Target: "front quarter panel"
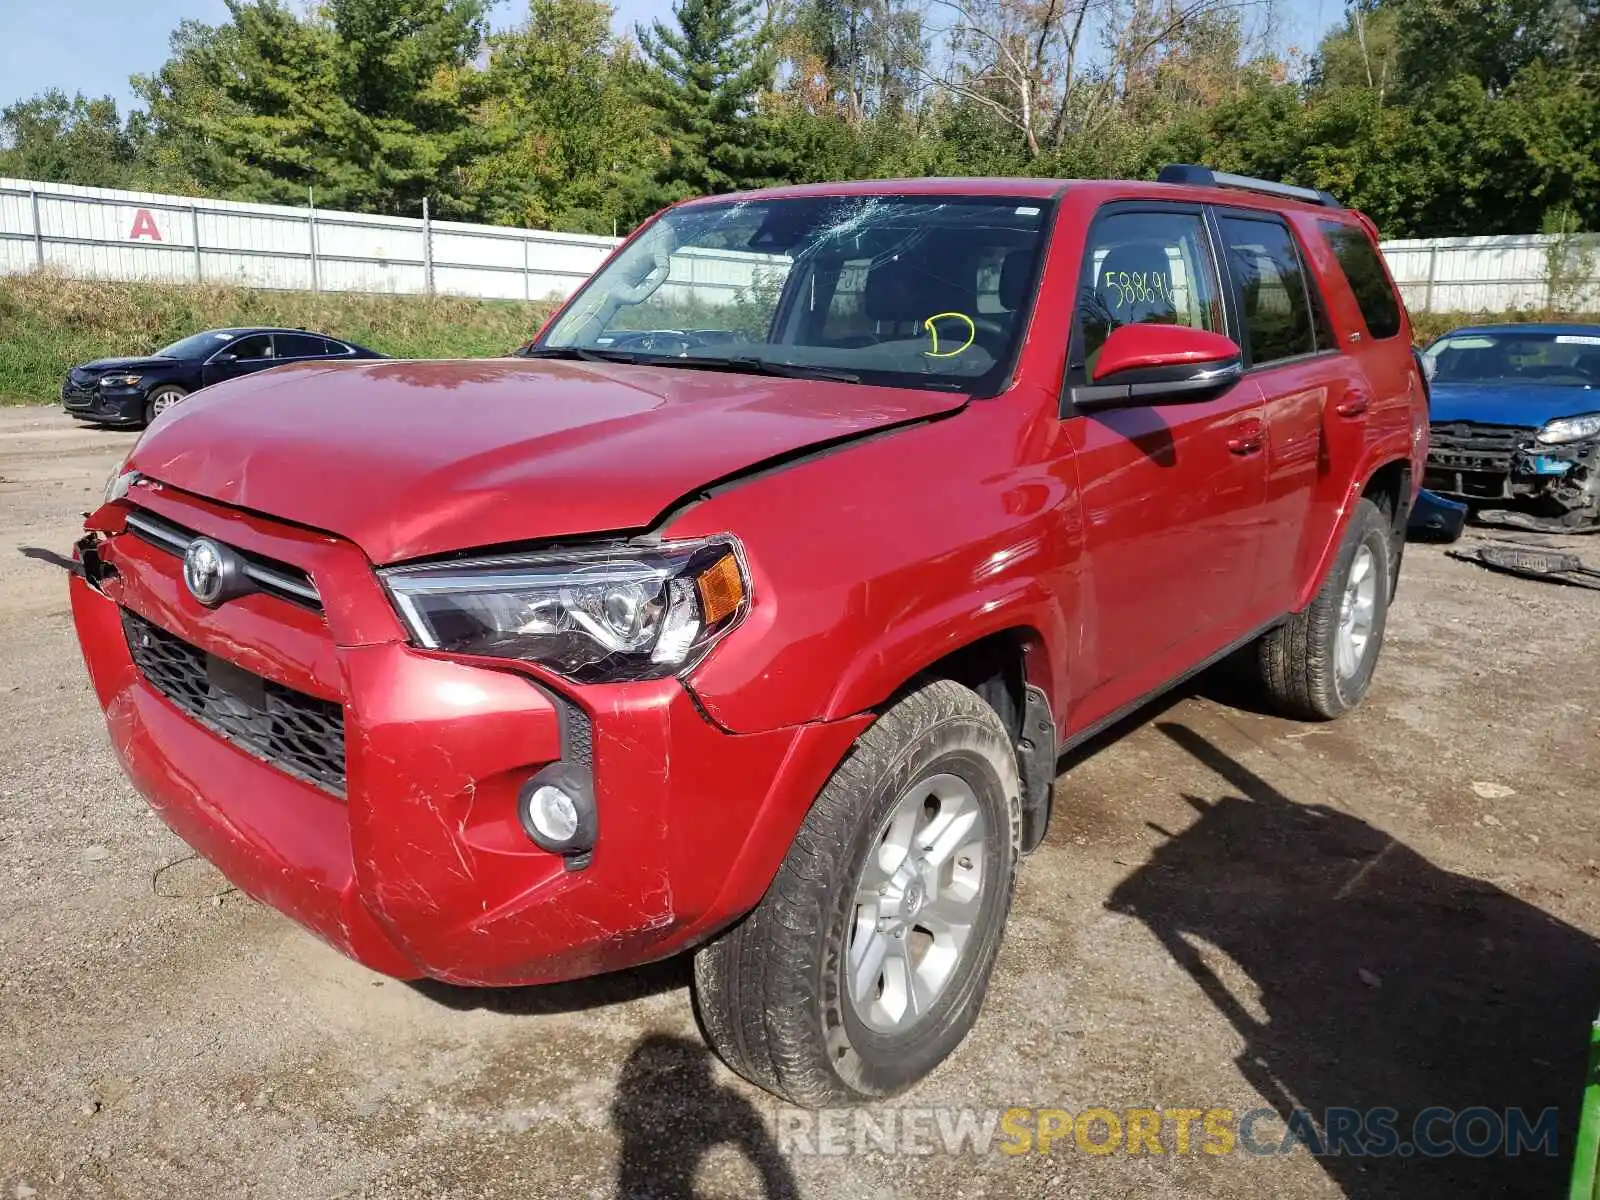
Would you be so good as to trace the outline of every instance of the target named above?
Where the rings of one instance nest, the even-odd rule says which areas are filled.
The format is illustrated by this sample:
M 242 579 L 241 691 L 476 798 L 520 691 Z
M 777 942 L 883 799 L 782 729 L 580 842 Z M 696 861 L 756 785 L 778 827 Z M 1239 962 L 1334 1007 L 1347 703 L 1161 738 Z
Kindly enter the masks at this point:
M 753 605 L 748 618 L 688 679 L 707 715 L 727 729 L 743 733 L 838 718 L 878 706 L 917 672 L 965 645 L 1002 630 L 1027 629 L 1042 651 L 1031 679 L 1057 698 L 1077 580 L 1080 519 L 1072 461 L 1063 455 L 1052 394 L 1019 387 L 998 398 L 974 402 L 954 415 L 866 441 L 734 486 L 690 508 L 667 531 L 672 538 L 732 531 L 744 542 L 752 576 Z

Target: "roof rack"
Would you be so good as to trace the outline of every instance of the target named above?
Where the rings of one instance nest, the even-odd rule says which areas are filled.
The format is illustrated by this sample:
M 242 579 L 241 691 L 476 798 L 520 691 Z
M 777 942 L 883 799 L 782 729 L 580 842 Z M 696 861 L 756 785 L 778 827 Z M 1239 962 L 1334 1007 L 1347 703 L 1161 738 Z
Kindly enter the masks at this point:
M 1330 192 L 1217 171 L 1204 166 L 1189 164 L 1167 164 L 1161 170 L 1156 181 L 1162 183 L 1235 189 L 1294 199 L 1331 208 L 1343 208 L 1340 203 Z

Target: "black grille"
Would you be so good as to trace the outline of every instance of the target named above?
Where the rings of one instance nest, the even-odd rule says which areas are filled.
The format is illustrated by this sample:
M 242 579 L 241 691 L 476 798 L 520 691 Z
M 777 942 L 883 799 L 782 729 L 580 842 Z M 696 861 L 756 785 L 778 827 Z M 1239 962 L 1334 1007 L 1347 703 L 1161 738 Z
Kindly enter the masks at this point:
M 225 662 L 125 609 L 122 618 L 133 661 L 147 680 L 160 693 L 220 736 L 282 771 L 343 797 L 345 791 L 345 742 L 342 706 L 299 692 Z
M 553 692 L 546 692 L 558 710 L 562 742 L 562 755 L 565 760 L 579 765 L 587 772 L 593 772 L 593 743 L 591 722 L 586 712 L 573 702 Z
M 1428 466 L 1453 471 L 1477 471 L 1508 475 L 1514 453 L 1531 442 L 1535 431 L 1523 428 L 1464 422 L 1447 422 L 1431 425 Z
M 80 373 L 74 369 L 61 389 L 61 398 L 65 406 L 76 409 L 84 409 L 91 408 L 98 397 L 98 390 L 92 377 L 85 379 L 80 377 Z

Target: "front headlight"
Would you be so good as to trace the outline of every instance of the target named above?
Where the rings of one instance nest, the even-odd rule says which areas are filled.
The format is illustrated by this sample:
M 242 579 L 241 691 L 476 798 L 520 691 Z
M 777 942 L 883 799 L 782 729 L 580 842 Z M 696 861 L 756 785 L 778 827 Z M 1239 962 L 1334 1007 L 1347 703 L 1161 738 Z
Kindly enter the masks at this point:
M 131 374 L 120 374 L 118 375 L 108 375 L 101 378 L 99 385 L 103 388 L 134 387 L 140 384 L 142 376 Z
M 691 666 L 743 617 L 749 606 L 748 577 L 738 542 L 729 535 L 702 540 L 647 547 L 620 544 L 589 550 L 527 554 L 388 568 L 378 572 L 417 643 L 431 649 L 528 660 L 584 683 L 666 677 Z
M 139 471 L 124 469 L 126 458 L 114 469 L 106 483 L 103 494 L 103 502 L 108 504 L 124 498 L 128 493 L 132 485 L 141 478 Z
M 1544 425 L 1537 433 L 1536 440 L 1544 444 L 1558 444 L 1582 440 L 1600 435 L 1600 412 L 1572 417 L 1552 420 Z

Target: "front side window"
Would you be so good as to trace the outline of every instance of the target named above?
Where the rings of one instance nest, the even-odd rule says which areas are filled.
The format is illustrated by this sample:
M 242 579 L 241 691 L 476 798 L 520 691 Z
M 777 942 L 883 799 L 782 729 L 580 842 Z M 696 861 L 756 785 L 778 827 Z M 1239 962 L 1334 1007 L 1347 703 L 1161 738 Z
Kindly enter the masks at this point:
M 1086 247 L 1079 292 L 1078 309 L 1086 364 L 1091 377 L 1097 356 L 1112 331 L 1122 325 L 1143 323 L 1177 324 L 1222 333 L 1223 317 L 1212 257 L 1203 219 L 1198 213 L 1126 211 L 1100 217 L 1092 227 Z
M 1401 330 L 1400 305 L 1374 245 L 1363 230 L 1338 222 L 1322 221 L 1319 226 L 1354 295 L 1370 336 L 1376 340 L 1396 336 Z
M 1318 349 L 1318 320 L 1310 305 L 1300 258 L 1289 230 L 1280 221 L 1223 216 L 1219 222 L 1239 300 L 1247 352 L 1252 366 L 1313 353 Z
M 979 392 L 996 389 L 1005 379 L 1022 336 L 1047 225 L 1048 203 L 1027 198 L 894 196 L 828 196 L 824 197 L 701 203 L 668 211 L 602 269 L 540 340 L 523 352 L 530 355 L 593 354 L 672 366 L 813 372 L 858 382 Z
M 273 340 L 271 334 L 250 335 L 241 339 L 228 348 L 228 352 L 240 360 L 259 360 L 273 357 Z

